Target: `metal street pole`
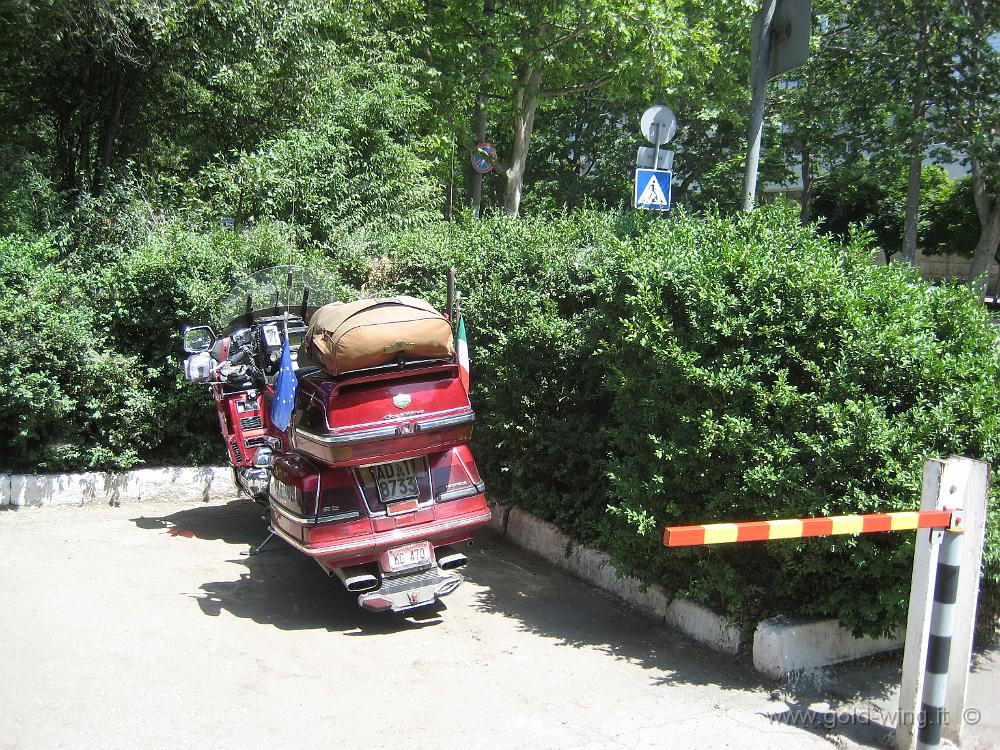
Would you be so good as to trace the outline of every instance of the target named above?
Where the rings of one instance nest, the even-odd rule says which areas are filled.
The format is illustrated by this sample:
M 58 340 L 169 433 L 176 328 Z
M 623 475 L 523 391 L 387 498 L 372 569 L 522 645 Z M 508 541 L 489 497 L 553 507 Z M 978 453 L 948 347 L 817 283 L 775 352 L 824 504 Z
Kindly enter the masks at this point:
M 743 198 L 743 210 L 748 211 L 753 209 L 755 202 L 756 187 L 763 126 L 763 122 L 771 47 L 772 25 L 778 0 L 762 0 L 761 21 L 755 46 L 757 54 L 752 61 L 752 101 Z
M 954 635 L 962 554 L 962 530 L 947 529 L 942 532 L 943 536 L 938 559 L 925 667 L 922 700 L 918 723 L 917 750 L 929 750 L 941 747 L 944 724 L 964 721 L 963 717 L 948 718 L 946 709 L 952 641 Z M 968 665 L 960 665 L 964 671 Z

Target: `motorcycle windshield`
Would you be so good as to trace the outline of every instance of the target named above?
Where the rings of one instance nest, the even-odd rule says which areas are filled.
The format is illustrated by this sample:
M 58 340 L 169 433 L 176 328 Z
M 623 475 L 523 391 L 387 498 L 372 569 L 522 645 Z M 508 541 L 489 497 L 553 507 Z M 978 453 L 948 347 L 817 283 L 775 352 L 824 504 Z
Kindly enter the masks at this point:
M 307 319 L 315 308 L 338 300 L 342 291 L 342 285 L 335 276 L 296 265 L 280 265 L 263 269 L 240 281 L 220 303 L 217 312 L 217 317 L 228 331 L 249 323 L 252 318 L 268 317 L 284 314 L 287 308 L 289 313 Z M 306 314 L 301 310 L 306 305 Z

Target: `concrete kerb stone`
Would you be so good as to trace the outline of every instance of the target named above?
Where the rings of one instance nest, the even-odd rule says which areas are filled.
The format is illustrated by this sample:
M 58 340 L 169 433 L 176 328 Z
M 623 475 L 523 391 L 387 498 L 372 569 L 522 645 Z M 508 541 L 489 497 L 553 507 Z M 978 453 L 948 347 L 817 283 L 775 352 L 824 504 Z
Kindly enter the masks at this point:
M 759 623 L 753 638 L 753 661 L 755 669 L 775 679 L 781 679 L 789 673 L 830 665 L 859 658 L 886 651 L 901 649 L 904 645 L 902 627 L 893 638 L 857 638 L 840 626 L 836 620 L 819 620 L 778 616 Z
M 730 655 L 738 653 L 741 645 L 740 629 L 712 610 L 689 600 L 669 597 L 658 585 L 643 586 L 637 579 L 617 574 L 608 554 L 576 543 L 555 526 L 518 507 L 491 503 L 493 515 L 490 526 L 514 543 L 573 573 L 579 577 L 617 597 L 644 614 L 677 630 L 716 651 Z M 792 619 L 780 616 L 760 622 L 754 635 L 752 647 L 754 665 L 757 670 L 775 679 L 783 679 L 789 674 L 860 658 L 882 652 L 900 649 L 903 644 L 902 629 L 891 638 L 856 638 L 835 620 Z
M 211 499 L 232 494 L 233 490 L 229 480 L 230 470 L 226 467 L 169 467 L 153 469 L 143 469 L 125 472 L 92 472 L 73 474 L 20 475 L 4 475 L 0 485 L 0 505 L 14 508 L 101 503 L 119 505 L 125 502 L 145 502 L 168 499 L 207 502 Z
M 608 554 L 574 542 L 555 526 L 517 507 L 491 504 L 494 516 L 491 526 L 514 543 L 573 573 L 584 580 L 612 594 L 649 617 L 684 633 L 693 639 L 715 650 L 728 654 L 736 654 L 740 647 L 740 629 L 716 613 L 701 605 L 683 599 L 671 599 L 663 589 L 656 585 L 645 586 L 638 579 L 618 575 Z
M 60 505 L 80 505 L 90 502 L 95 502 L 105 483 L 105 474 L 100 472 L 87 472 L 75 474 L 11 475 L 8 505 L 15 508 Z

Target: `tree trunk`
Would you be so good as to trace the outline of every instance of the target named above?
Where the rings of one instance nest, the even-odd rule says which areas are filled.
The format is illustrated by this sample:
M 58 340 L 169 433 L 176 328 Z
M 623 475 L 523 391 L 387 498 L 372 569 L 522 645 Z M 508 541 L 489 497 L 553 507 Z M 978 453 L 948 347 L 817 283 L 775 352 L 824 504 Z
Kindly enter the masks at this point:
M 69 114 L 60 111 L 55 118 L 55 145 L 57 169 L 59 175 L 57 185 L 60 193 L 69 194 L 75 189 L 75 160 L 73 155 L 72 132 Z
M 997 282 L 994 288 L 993 295 L 993 301 L 995 302 L 1000 296 L 1000 274 L 998 274 Z M 998 245 L 998 252 L 994 256 L 994 262 L 1000 263 L 1000 245 Z
M 443 216 L 446 221 L 451 222 L 453 217 L 455 173 L 455 157 L 456 151 L 460 151 L 460 144 L 456 142 L 452 146 L 450 154 L 449 167 L 449 174 L 446 194 L 444 199 L 443 210 Z M 453 133 L 451 120 L 449 118 L 449 131 Z
M 119 73 L 116 78 L 108 113 L 98 147 L 97 161 L 95 165 L 92 186 L 92 194 L 99 197 L 103 194 L 106 188 L 108 174 L 114 151 L 114 147 L 120 127 L 125 87 L 124 76 Z
M 800 197 L 800 224 L 807 225 L 811 218 L 811 202 L 813 183 L 811 172 L 811 156 L 809 148 L 807 147 L 802 149 L 801 154 L 801 177 L 803 186 Z
M 915 266 L 916 260 L 917 238 L 919 211 L 922 164 L 922 138 L 918 135 L 914 135 L 911 144 L 911 155 L 908 175 L 902 251 L 904 257 L 908 263 Z
M 992 212 L 992 218 L 986 225 L 982 226 L 980 236 L 974 254 L 969 273 L 969 284 L 981 294 L 985 293 L 987 286 L 990 265 L 1000 245 L 1000 200 Z
M 472 122 L 472 131 L 476 146 L 486 141 L 486 111 L 482 105 L 492 78 L 491 71 L 493 47 L 489 40 L 490 29 L 486 29 L 483 33 L 482 41 L 479 48 L 481 69 L 479 88 L 476 96 Z M 468 191 L 468 201 L 473 213 L 477 218 L 481 216 L 482 208 L 482 190 L 484 175 L 473 170 L 470 159 L 466 164 Z M 483 0 L 483 13 L 487 27 L 495 14 L 494 0 Z
M 926 45 L 929 32 L 926 6 L 925 5 L 919 30 L 919 45 L 917 50 L 915 86 L 912 107 L 913 116 L 909 155 L 910 159 L 908 176 L 903 239 L 901 250 L 905 259 L 912 265 L 916 264 L 917 241 L 922 164 L 924 153 L 924 137 L 920 125 L 925 118 L 926 108 L 924 96 L 924 79 L 926 75 Z
M 513 124 L 513 139 L 510 165 L 506 171 L 506 184 L 503 199 L 505 211 L 512 216 L 518 216 L 529 147 L 538 103 L 538 96 L 541 68 L 540 64 L 522 69 L 515 92 Z
M 82 118 L 78 128 L 75 183 L 77 196 L 83 196 L 87 188 L 87 177 L 90 173 L 92 155 L 91 150 L 91 131 L 93 120 L 92 115 L 88 114 Z
M 474 216 L 481 217 L 483 175 L 472 168 L 471 159 L 468 159 L 466 165 L 469 189 L 468 200 Z M 486 114 L 482 104 L 483 95 L 480 91 L 476 96 L 472 122 L 472 128 L 474 140 L 477 145 L 485 141 L 486 121 Z M 483 78 L 486 78 L 485 72 Z
M 981 294 L 985 294 L 988 282 L 988 276 L 990 265 L 1000 246 L 1000 191 L 991 205 L 987 192 L 986 182 L 978 158 L 972 157 L 971 162 L 974 199 L 981 227 L 980 234 L 969 270 L 968 283 Z

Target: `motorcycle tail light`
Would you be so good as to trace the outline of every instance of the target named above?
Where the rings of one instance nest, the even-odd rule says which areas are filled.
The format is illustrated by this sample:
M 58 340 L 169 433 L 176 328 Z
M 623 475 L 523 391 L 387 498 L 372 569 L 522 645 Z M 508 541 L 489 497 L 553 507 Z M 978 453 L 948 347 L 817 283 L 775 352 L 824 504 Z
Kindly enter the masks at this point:
M 320 545 L 332 543 L 348 538 L 364 535 L 369 535 L 373 534 L 371 520 L 366 517 L 362 517 L 354 520 L 338 522 L 320 523 L 315 526 L 307 526 L 302 529 L 305 544 Z
M 278 503 L 286 508 L 299 512 L 303 512 L 303 495 L 301 490 L 293 485 L 287 484 L 272 477 L 270 484 L 270 494 Z
M 439 503 L 448 502 L 483 493 L 483 486 L 467 446 L 461 445 L 432 457 L 430 465 L 433 485 L 435 489 L 435 500 Z
M 315 544 L 329 543 L 345 538 L 372 533 L 372 525 L 363 508 L 352 473 L 346 469 L 331 469 L 323 471 L 320 480 L 321 487 L 316 519 L 316 525 L 307 527 L 305 531 L 308 543 Z
M 361 606 L 372 611 L 383 611 L 392 607 L 392 603 L 390 600 L 383 597 L 365 597 L 361 602 Z
M 347 521 L 362 517 L 360 504 L 353 486 L 344 486 L 325 489 L 321 492 L 318 513 L 318 519 L 319 523 Z
M 270 495 L 275 503 L 301 517 L 315 516 L 319 474 L 315 467 L 302 457 L 292 453 L 272 457 L 272 472 L 270 484 Z

